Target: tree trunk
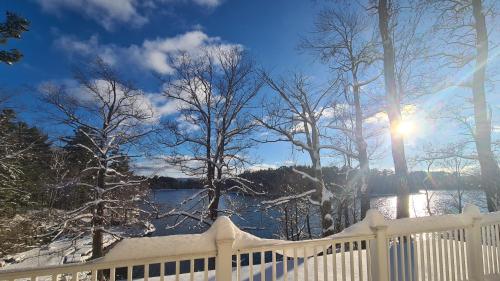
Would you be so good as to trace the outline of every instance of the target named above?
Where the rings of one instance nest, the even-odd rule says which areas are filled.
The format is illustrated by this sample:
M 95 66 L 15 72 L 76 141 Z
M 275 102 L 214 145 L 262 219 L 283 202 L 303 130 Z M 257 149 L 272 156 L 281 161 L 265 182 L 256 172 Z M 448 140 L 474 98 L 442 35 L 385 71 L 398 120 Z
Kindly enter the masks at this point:
M 306 216 L 306 221 L 307 229 L 309 237 L 309 239 L 312 239 L 312 233 L 310 223 L 310 219 L 309 212 Z
M 320 200 L 320 208 L 321 216 L 322 232 L 322 236 L 325 237 L 334 234 L 332 212 L 332 205 L 331 196 L 329 196 L 328 192 L 324 183 L 323 178 L 320 161 L 319 157 L 312 157 L 313 163 L 313 177 L 320 181 L 315 183 L 317 192 L 321 195 L 319 196 Z
M 396 177 L 398 185 L 397 198 L 397 218 L 409 217 L 409 196 L 408 173 L 404 147 L 404 140 L 402 135 L 398 134 L 397 129 L 401 122 L 400 98 L 396 88 L 395 61 L 395 52 L 392 39 L 390 35 L 389 24 L 390 17 L 389 12 L 390 9 L 388 0 L 379 0 L 378 5 L 379 26 L 384 53 L 384 75 L 387 103 L 387 110 L 390 126 L 392 153 Z
M 104 214 L 104 203 L 98 203 L 95 209 L 92 220 L 93 229 L 92 236 L 92 254 L 91 259 L 99 258 L 103 256 L 103 232 L 104 222 L 103 218 Z M 98 170 L 97 180 L 97 184 L 98 190 L 96 193 L 96 199 L 99 200 L 103 199 L 102 196 L 102 192 L 105 188 L 105 176 L 106 168 Z M 106 162 L 101 163 L 101 167 L 106 167 Z
M 366 215 L 366 213 L 370 208 L 370 200 L 368 192 L 369 163 L 367 149 L 367 145 L 363 135 L 363 119 L 360 99 L 359 86 L 355 84 L 357 84 L 357 78 L 354 78 L 355 87 L 353 87 L 353 91 L 355 110 L 355 134 L 356 144 L 358 152 L 358 160 L 360 165 L 359 174 L 359 187 L 358 194 L 360 198 L 360 217 L 361 221 Z
M 217 220 L 218 215 L 219 205 L 221 195 L 222 181 L 222 170 L 221 168 L 217 168 L 217 174 L 216 181 L 212 181 L 213 183 L 212 187 L 214 191 L 212 202 L 209 207 L 210 212 L 210 216 L 213 221 Z
M 488 111 L 485 90 L 486 67 L 488 56 L 488 37 L 485 19 L 482 9 L 482 0 L 472 0 L 473 14 L 475 22 L 476 40 L 476 65 L 474 70 L 472 91 L 473 93 L 474 113 L 475 125 L 475 142 L 480 164 L 481 176 L 481 185 L 486 194 L 488 210 L 491 212 L 498 210 L 498 205 L 499 201 L 498 194 L 498 188 L 500 177 L 500 171 L 492 151 L 491 144 L 491 119 L 488 115 Z

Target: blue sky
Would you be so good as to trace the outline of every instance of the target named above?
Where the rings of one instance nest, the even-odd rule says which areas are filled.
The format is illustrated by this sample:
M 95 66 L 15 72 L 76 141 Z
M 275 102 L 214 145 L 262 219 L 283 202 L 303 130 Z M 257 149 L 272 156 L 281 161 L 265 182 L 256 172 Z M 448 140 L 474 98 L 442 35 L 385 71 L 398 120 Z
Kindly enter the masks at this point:
M 20 112 L 23 119 L 51 133 L 51 126 L 41 121 L 44 109 L 31 89 L 46 81 L 65 81 L 71 77 L 71 65 L 77 62 L 79 58 L 94 54 L 98 54 L 129 71 L 129 75 L 141 88 L 150 93 L 159 92 L 161 84 L 151 73 L 169 71 L 158 59 L 171 48 L 195 48 L 209 44 L 240 44 L 251 53 L 260 66 L 279 74 L 289 71 L 302 71 L 319 83 L 325 83 L 329 77 L 328 69 L 312 57 L 297 50 L 298 39 L 311 31 L 315 15 L 324 3 L 320 1 L 296 0 L 125 0 L 102 0 L 98 1 L 76 0 L 36 0 L 16 1 L 2 1 L 2 11 L 13 11 L 31 20 L 31 28 L 20 41 L 11 41 L 6 47 L 16 47 L 24 53 L 23 61 L 13 66 L 0 65 L 0 85 L 4 88 L 17 93 L 11 102 Z M 414 114 L 410 118 L 418 118 L 419 135 L 407 141 L 409 154 L 422 143 L 424 139 L 437 142 L 452 131 L 454 127 L 446 126 L 440 129 L 437 125 L 424 122 L 426 113 L 420 109 L 437 107 L 453 92 L 423 99 L 416 109 L 408 108 Z M 295 161 L 302 163 L 306 160 L 300 153 L 293 153 L 290 144 L 261 144 L 252 153 L 263 166 L 277 166 Z M 388 138 L 384 136 L 381 156 L 372 167 L 387 168 L 392 167 L 389 155 Z

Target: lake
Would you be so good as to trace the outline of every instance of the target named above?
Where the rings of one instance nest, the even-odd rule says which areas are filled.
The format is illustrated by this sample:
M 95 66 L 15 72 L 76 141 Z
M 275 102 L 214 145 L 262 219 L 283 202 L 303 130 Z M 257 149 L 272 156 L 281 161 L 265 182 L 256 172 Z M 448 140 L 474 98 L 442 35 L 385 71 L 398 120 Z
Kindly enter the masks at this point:
M 266 238 L 275 238 L 278 231 L 279 224 L 277 220 L 278 213 L 274 208 L 269 208 L 265 210 L 259 207 L 262 197 L 258 197 L 244 196 L 231 193 L 224 196 L 221 201 L 221 209 L 228 208 L 226 209 L 238 210 L 239 216 L 235 215 L 231 217 L 232 221 L 240 228 L 259 237 Z M 458 203 L 456 191 L 431 191 L 426 195 L 425 191 L 421 191 L 410 195 L 410 217 L 417 217 L 427 216 L 429 210 L 434 215 L 458 213 Z M 204 230 L 200 223 L 192 220 L 173 228 L 169 227 L 179 222 L 174 218 L 167 219 L 159 219 L 152 221 L 157 230 L 153 234 L 153 236 L 159 236 L 176 234 L 199 233 Z M 153 201 L 159 205 L 161 210 L 165 211 L 170 209 L 180 202 L 193 195 L 200 190 L 190 189 L 170 190 L 153 190 Z M 396 218 L 396 196 L 389 196 L 379 196 L 371 198 L 371 207 L 376 208 L 387 218 Z M 482 211 L 487 212 L 484 193 L 481 191 L 466 191 L 463 195 L 463 205 L 470 203 L 477 205 Z M 319 216 L 311 216 L 312 233 L 320 234 L 320 227 Z M 186 208 L 196 208 L 194 202 L 186 206 Z M 429 208 L 427 208 L 427 198 L 431 198 Z

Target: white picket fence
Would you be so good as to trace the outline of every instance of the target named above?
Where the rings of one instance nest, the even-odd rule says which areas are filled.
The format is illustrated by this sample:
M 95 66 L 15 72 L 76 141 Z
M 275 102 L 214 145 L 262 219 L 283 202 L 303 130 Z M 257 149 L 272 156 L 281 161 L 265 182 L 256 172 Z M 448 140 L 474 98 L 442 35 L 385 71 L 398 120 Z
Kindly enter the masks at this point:
M 285 280 L 360 281 L 364 280 L 423 281 L 500 280 L 500 212 L 481 214 L 476 206 L 468 205 L 462 214 L 391 220 L 385 220 L 377 210 L 370 210 L 364 220 L 340 233 L 327 238 L 304 241 L 288 241 L 258 238 L 240 230 L 226 217 L 221 217 L 204 234 L 126 239 L 120 242 L 102 258 L 85 263 L 33 268 L 0 270 L 0 280 L 12 281 L 20 279 L 33 281 L 50 280 L 125 280 L 164 281 L 171 280 L 268 281 Z

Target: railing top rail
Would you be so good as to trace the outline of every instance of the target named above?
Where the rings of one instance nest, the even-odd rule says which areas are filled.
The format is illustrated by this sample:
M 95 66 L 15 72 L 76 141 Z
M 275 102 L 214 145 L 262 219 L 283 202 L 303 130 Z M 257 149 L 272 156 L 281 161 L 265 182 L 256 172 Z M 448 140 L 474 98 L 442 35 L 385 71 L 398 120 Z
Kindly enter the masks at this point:
M 211 251 L 209 252 L 201 252 L 196 254 L 178 255 L 167 255 L 159 257 L 154 257 L 139 259 L 127 259 L 125 258 L 121 260 L 111 261 L 106 261 L 102 258 L 97 259 L 81 263 L 54 265 L 39 267 L 4 269 L 0 269 L 0 280 L 7 279 L 7 280 L 26 277 L 35 274 L 38 276 L 42 276 L 54 274 L 71 273 L 76 271 L 80 272 L 113 268 L 117 268 L 131 266 L 135 266 L 151 264 L 155 264 L 167 262 L 189 260 L 193 259 L 212 258 L 216 256 L 216 251 Z
M 496 211 L 498 212 L 483 213 L 482 216 L 481 224 L 484 225 L 499 223 L 500 223 L 500 211 Z
M 341 243 L 349 242 L 353 242 L 363 240 L 370 240 L 375 238 L 375 235 L 372 234 L 368 235 L 349 235 L 337 236 L 335 235 L 323 238 L 297 241 L 275 240 L 272 243 L 272 239 L 269 243 L 258 244 L 260 245 L 242 247 L 234 249 L 234 252 L 242 253 L 283 250 L 283 249 L 296 248 L 306 247 L 308 248 Z

